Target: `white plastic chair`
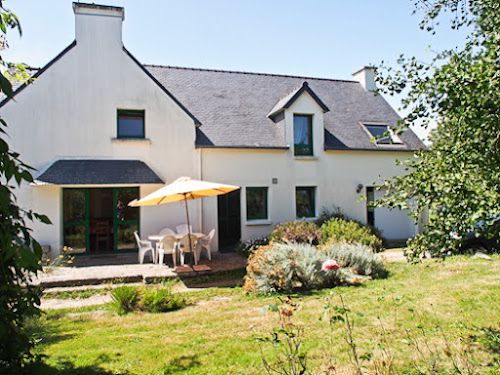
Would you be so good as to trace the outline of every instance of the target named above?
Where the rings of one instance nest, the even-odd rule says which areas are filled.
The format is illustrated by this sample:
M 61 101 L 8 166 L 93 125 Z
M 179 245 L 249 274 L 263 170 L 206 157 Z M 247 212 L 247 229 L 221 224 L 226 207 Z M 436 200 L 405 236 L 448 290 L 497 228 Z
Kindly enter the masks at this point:
M 182 224 L 177 226 L 176 225 L 176 230 L 178 234 L 183 235 L 190 233 L 192 233 L 192 227 L 190 224 L 189 226 L 186 224 Z M 189 228 L 189 230 L 187 229 Z
M 170 235 L 171 236 L 167 235 L 160 241 L 159 240 L 159 245 L 157 251 L 158 251 L 159 263 L 161 265 L 163 265 L 164 255 L 167 254 L 172 254 L 174 269 L 176 266 L 176 257 L 177 241 L 175 237 Z
M 173 235 L 171 236 L 175 235 L 175 232 L 171 229 L 167 227 L 167 228 L 162 229 L 159 234 L 161 236 L 168 236 Z
M 203 249 L 206 249 L 209 261 L 210 259 L 211 261 L 211 243 L 214 237 L 215 231 L 215 229 L 212 229 L 207 236 L 198 239 L 197 254 L 196 253 L 197 261 L 201 260 L 200 259 L 200 256 Z
M 140 264 L 143 264 L 144 258 L 145 253 L 149 251 L 151 252 L 151 257 L 154 264 L 155 261 L 155 252 L 153 247 L 151 241 L 143 240 L 141 240 L 137 232 L 138 231 L 134 231 L 134 235 L 138 246 L 138 260 Z
M 185 236 L 181 238 L 179 242 L 180 246 L 179 245 L 180 251 L 180 257 L 181 265 L 182 265 L 186 264 L 184 263 L 185 253 L 192 253 L 194 257 L 195 265 L 197 265 L 198 264 L 196 254 L 197 239 L 195 235 L 191 234 L 192 235 L 186 234 Z M 191 249 L 189 246 L 191 242 Z
M 163 237 L 166 236 L 175 236 L 175 232 L 171 229 L 167 227 L 165 228 L 164 228 L 160 231 L 159 236 Z M 161 239 L 160 241 L 156 241 L 156 257 L 158 258 L 159 250 L 161 243 Z M 157 259 L 156 259 L 157 262 L 159 260 Z

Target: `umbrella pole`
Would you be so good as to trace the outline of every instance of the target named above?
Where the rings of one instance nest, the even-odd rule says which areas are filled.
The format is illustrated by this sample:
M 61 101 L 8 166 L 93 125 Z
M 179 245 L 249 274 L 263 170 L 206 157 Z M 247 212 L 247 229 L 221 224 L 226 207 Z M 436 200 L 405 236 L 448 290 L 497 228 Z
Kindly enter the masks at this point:
M 192 248 L 191 237 L 190 221 L 189 218 L 188 208 L 187 193 L 184 193 L 184 198 L 186 209 L 186 213 L 188 229 L 188 235 L 189 247 L 191 254 L 192 254 L 190 264 L 191 262 L 191 266 L 193 269 L 194 270 L 193 266 L 194 260 L 194 249 Z

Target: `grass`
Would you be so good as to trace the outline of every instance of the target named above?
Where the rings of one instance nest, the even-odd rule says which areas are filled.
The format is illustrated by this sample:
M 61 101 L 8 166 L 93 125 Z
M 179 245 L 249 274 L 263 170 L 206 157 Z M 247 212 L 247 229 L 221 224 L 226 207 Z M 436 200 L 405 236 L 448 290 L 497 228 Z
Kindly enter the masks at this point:
M 264 374 L 259 347 L 253 336 L 268 334 L 278 323 L 276 313 L 258 314 L 262 306 L 276 302 L 273 296 L 256 297 L 243 295 L 239 287 L 225 288 L 214 287 L 188 292 L 185 296 L 189 304 L 185 309 L 161 314 L 137 313 L 120 316 L 113 314 L 104 306 L 72 311 L 49 311 L 33 324 L 32 329 L 38 342 L 37 352 L 47 356 L 41 373 L 92 374 Z M 494 256 L 492 261 L 459 257 L 450 258 L 443 262 L 427 261 L 421 265 L 389 264 L 391 275 L 386 279 L 372 281 L 360 287 L 345 287 L 308 293 L 295 297 L 302 298 L 303 307 L 293 319 L 305 325 L 304 344 L 309 353 L 310 369 L 319 370 L 327 358 L 332 358 L 338 374 L 346 373 L 351 366 L 341 324 L 334 325 L 332 331 L 325 321 L 320 319 L 326 299 L 331 298 L 333 304 L 340 304 L 337 294 L 341 293 L 350 309 L 354 325 L 353 334 L 360 353 L 364 353 L 384 336 L 397 356 L 396 364 L 402 369 L 410 363 L 414 350 L 406 344 L 407 330 L 414 332 L 422 326 L 430 340 L 437 345 L 444 345 L 438 325 L 452 344 L 459 343 L 459 338 L 479 335 L 483 332 L 498 333 L 500 321 L 500 256 Z M 478 350 L 476 354 L 482 363 L 488 363 L 493 358 Z M 498 364 L 492 364 L 492 374 L 499 372 Z M 383 334 L 380 321 L 388 334 Z
M 51 291 L 44 293 L 43 298 L 48 299 L 77 299 L 75 298 L 84 299 L 89 298 L 96 295 L 104 295 L 109 293 L 113 289 L 110 287 L 105 287 L 103 288 L 94 288 L 84 289 L 66 290 L 68 291 L 63 290 Z

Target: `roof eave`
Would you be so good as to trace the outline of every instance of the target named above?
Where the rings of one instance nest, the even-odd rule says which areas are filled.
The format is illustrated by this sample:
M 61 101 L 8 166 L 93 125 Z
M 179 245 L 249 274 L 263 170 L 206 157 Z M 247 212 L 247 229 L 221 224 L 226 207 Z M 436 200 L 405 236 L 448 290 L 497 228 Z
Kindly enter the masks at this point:
M 123 48 L 124 52 L 133 60 L 150 79 L 168 96 L 191 118 L 196 126 L 201 126 L 202 124 L 186 107 L 157 80 L 131 53 L 124 47 Z
M 240 149 L 261 150 L 287 150 L 291 148 L 288 146 L 260 146 L 238 145 L 197 145 L 194 147 L 198 148 L 215 149 Z
M 54 58 L 43 67 L 36 72 L 30 79 L 36 79 L 60 59 L 74 47 L 75 47 L 77 43 L 75 39 L 71 44 L 62 51 Z M 12 97 L 8 97 L 1 101 L 0 104 L 0 108 L 2 107 L 19 93 L 27 87 L 30 84 L 25 82 L 18 88 L 14 92 Z

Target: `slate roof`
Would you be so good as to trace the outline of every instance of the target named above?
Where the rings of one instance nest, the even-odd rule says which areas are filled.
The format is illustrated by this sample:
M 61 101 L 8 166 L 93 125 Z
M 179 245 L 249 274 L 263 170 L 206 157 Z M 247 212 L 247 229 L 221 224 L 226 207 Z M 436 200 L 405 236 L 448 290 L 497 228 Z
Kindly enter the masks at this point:
M 370 135 L 360 123 L 383 123 L 393 127 L 399 119 L 398 115 L 380 95 L 376 96 L 371 92 L 366 91 L 361 84 L 355 81 L 324 79 L 305 77 L 172 67 L 168 66 L 144 65 L 151 75 L 185 106 L 202 124 L 197 130 L 196 147 L 241 148 L 288 148 L 283 130 L 267 116 L 284 97 L 288 97 L 306 82 L 329 111 L 324 114 L 325 140 L 325 150 L 416 150 L 424 146 L 421 140 L 410 130 L 400 135 L 403 145 L 394 145 L 376 144 L 370 141 Z
M 302 85 L 299 86 L 286 95 L 280 99 L 267 116 L 271 118 L 276 115 L 283 110 L 288 108 L 301 96 L 303 92 L 307 92 L 313 99 L 322 109 L 323 112 L 328 112 L 329 109 L 317 96 L 309 87 L 308 83 L 305 80 Z
M 165 183 L 143 162 L 138 160 L 100 160 L 75 159 L 71 160 L 56 160 L 48 169 L 35 179 L 36 184 L 43 185 L 47 184 L 62 185 L 90 185 L 113 184 L 161 184 Z

